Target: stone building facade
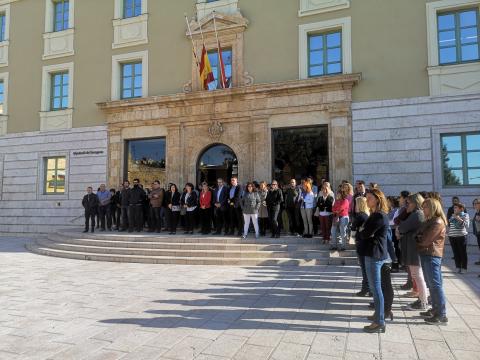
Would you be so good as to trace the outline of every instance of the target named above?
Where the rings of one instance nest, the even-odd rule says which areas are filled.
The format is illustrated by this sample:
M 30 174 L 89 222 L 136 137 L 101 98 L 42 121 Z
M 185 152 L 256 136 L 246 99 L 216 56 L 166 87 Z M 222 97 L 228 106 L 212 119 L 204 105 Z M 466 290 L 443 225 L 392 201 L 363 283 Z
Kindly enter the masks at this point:
M 331 180 L 335 183 L 352 178 L 352 167 L 351 148 L 352 140 L 351 95 L 352 89 L 360 79 L 360 75 L 354 74 L 336 77 L 312 79 L 271 84 L 263 84 L 214 92 L 200 92 L 132 100 L 128 102 L 111 102 L 98 104 L 107 115 L 109 146 L 109 183 L 113 186 L 120 183 L 125 173 L 124 164 L 124 141 L 139 138 L 166 136 L 167 180 L 181 185 L 188 181 L 197 183 L 197 161 L 203 150 L 214 144 L 223 143 L 231 148 L 238 157 L 238 177 L 242 180 L 272 181 L 272 152 L 271 130 L 275 128 L 323 125 L 328 128 L 329 162 L 332 169 Z

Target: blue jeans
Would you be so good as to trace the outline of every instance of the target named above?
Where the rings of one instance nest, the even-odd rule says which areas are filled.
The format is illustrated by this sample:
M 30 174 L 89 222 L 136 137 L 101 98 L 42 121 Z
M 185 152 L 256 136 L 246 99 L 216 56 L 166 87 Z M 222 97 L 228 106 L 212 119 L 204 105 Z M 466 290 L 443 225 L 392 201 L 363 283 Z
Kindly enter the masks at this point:
M 344 248 L 347 244 L 347 229 L 349 221 L 349 217 L 347 216 L 342 216 L 344 217 L 340 217 L 338 222 L 333 224 L 332 226 L 331 233 L 331 238 L 333 241 L 332 245 L 334 246 L 338 246 L 338 245 L 342 248 Z
M 384 312 L 384 298 L 381 286 L 381 269 L 386 260 L 377 260 L 371 257 L 365 256 L 365 266 L 367 274 L 368 282 L 370 290 L 373 295 L 374 303 L 375 307 L 374 322 L 380 325 L 385 325 Z
M 442 317 L 446 316 L 446 300 L 443 288 L 443 279 L 441 270 L 442 258 L 428 255 L 420 255 L 421 264 L 427 286 L 429 288 L 431 297 L 432 305 L 432 311 L 437 315 Z

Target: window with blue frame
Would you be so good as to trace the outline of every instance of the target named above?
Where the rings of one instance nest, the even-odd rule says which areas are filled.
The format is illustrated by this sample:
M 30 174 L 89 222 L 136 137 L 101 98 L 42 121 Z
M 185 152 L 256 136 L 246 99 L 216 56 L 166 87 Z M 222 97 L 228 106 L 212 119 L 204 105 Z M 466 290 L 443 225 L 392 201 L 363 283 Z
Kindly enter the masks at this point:
M 3 115 L 4 113 L 4 102 L 5 92 L 4 81 L 2 80 L 0 80 L 0 115 Z
M 6 40 L 5 37 L 5 32 L 6 20 L 6 16 L 3 12 L 3 14 L 0 14 L 0 42 Z
M 58 73 L 51 74 L 51 97 L 50 110 L 54 111 L 66 109 L 68 108 L 68 100 L 69 80 L 69 76 L 68 72 L 60 72 Z
M 54 30 L 55 32 L 65 30 L 69 28 L 69 0 L 55 0 L 54 3 Z
M 443 135 L 441 139 L 443 170 L 443 185 L 448 186 L 473 185 L 480 185 L 480 133 L 467 133 L 461 134 Z
M 209 90 L 221 89 L 221 84 L 219 80 L 221 77 L 221 69 L 219 65 L 219 61 L 218 50 L 216 49 L 208 52 L 208 55 L 215 81 L 209 84 Z M 222 58 L 224 63 L 225 69 L 225 76 L 227 80 L 227 87 L 231 89 L 232 83 L 232 48 L 226 48 L 222 50 Z
M 121 64 L 121 98 L 124 99 L 142 97 L 142 62 L 134 62 L 132 63 L 127 63 Z
M 126 18 L 135 17 L 141 15 L 142 11 L 142 0 L 123 0 L 123 17 Z
M 308 76 L 311 77 L 338 74 L 342 73 L 342 35 L 341 31 L 331 31 L 333 32 L 310 34 L 308 36 Z
M 456 11 L 437 14 L 438 32 L 439 65 L 444 65 L 470 62 L 479 60 L 479 43 L 478 39 L 479 31 L 479 18 L 478 9 L 465 9 Z

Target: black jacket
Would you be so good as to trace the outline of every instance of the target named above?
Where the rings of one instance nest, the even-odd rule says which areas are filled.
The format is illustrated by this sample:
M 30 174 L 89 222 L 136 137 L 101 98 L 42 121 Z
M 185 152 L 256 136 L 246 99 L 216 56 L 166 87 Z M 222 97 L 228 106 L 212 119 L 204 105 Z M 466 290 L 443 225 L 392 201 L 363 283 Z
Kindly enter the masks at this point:
M 324 211 L 327 212 L 332 212 L 332 208 L 334 201 L 334 200 L 333 196 L 329 194 L 324 200 L 322 193 L 318 195 L 317 206 L 320 212 Z
M 227 191 L 228 203 L 229 206 L 233 206 L 236 208 L 242 207 L 240 202 L 241 198 L 241 189 L 240 185 L 238 185 L 234 187 L 232 186 L 230 186 Z M 234 192 L 233 197 L 230 197 L 230 191 L 233 189 L 231 188 L 235 188 Z
M 221 210 L 225 210 L 227 207 L 228 200 L 229 194 L 229 190 L 227 186 L 223 186 L 221 193 L 220 192 L 219 202 L 221 206 L 220 207 Z M 217 197 L 219 189 L 217 188 L 216 188 L 213 193 L 213 197 L 212 200 L 213 204 L 217 203 Z
M 283 194 L 281 190 L 279 189 L 275 189 L 277 190 L 270 190 L 267 195 L 266 199 L 267 207 L 269 208 L 279 206 L 282 204 L 283 200 Z
M 198 197 L 196 192 L 194 191 L 193 190 L 190 194 L 186 202 L 185 200 L 187 192 L 186 194 L 186 192 L 182 194 L 181 199 L 181 204 L 182 206 L 187 205 L 187 207 L 193 207 L 198 205 Z
M 366 221 L 368 219 L 368 215 L 366 213 L 362 212 L 358 213 L 356 213 L 353 218 L 352 223 L 351 230 L 354 231 L 358 231 L 361 227 Z
M 143 189 L 138 186 L 135 186 L 129 190 L 128 195 L 128 205 L 143 205 L 144 201 L 146 197 L 146 194 Z
M 168 207 L 168 205 L 176 206 L 180 206 L 180 204 L 181 194 L 178 192 L 173 193 L 173 196 L 171 191 L 167 191 L 165 194 L 165 203 Z
M 86 212 L 96 212 L 99 204 L 99 200 L 96 194 L 90 193 L 92 194 L 86 194 L 83 198 L 82 202 L 82 206 L 84 207 Z
M 371 214 L 365 222 L 362 228 L 358 232 L 357 251 L 359 255 L 371 257 L 377 260 L 384 260 L 388 258 L 388 249 L 387 238 L 390 227 L 388 218 L 386 214 L 380 212 L 376 212 Z
M 121 206 L 125 207 L 129 205 L 129 201 L 128 196 L 129 196 L 130 188 L 126 188 L 128 189 L 122 189 L 120 192 L 120 197 L 119 201 Z

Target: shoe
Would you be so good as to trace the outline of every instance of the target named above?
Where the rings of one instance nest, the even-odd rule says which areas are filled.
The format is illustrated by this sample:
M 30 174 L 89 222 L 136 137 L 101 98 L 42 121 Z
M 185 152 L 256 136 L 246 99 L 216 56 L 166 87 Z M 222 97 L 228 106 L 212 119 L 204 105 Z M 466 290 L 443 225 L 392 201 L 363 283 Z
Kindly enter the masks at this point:
M 416 301 L 404 307 L 405 310 L 409 310 L 418 311 L 418 310 L 422 311 L 426 311 L 427 309 L 427 305 L 423 303 L 419 300 Z
M 380 325 L 375 323 L 371 323 L 373 324 L 366 326 L 363 328 L 364 332 L 371 333 L 385 333 L 386 328 L 385 325 Z
M 102 232 L 104 232 L 106 230 L 102 228 L 102 229 L 99 230 Z
M 113 228 L 108 228 L 108 232 L 109 230 L 111 233 L 112 229 Z
M 407 283 L 403 285 L 399 288 L 402 290 L 409 290 L 413 288 L 411 287 L 413 287 L 411 283 Z
M 259 235 L 257 235 L 259 234 L 255 235 L 255 239 L 259 239 Z
M 370 309 L 374 309 L 375 307 L 374 303 L 372 301 L 371 304 L 370 302 L 368 306 L 369 308 Z
M 91 233 L 94 233 L 94 228 L 91 228 Z
M 367 297 L 369 293 L 369 291 L 367 290 L 362 290 L 360 291 L 355 294 L 355 296 L 360 297 Z
M 346 248 L 342 247 L 342 249 L 341 247 L 339 251 L 343 252 L 346 251 Z
M 280 234 L 278 234 L 274 236 L 276 237 L 274 238 L 280 238 Z
M 434 313 L 432 309 L 428 309 L 427 311 L 422 312 L 421 311 L 419 315 L 423 317 L 429 318 L 435 315 L 434 314 Z
M 388 311 L 390 312 L 385 312 L 384 318 L 386 318 L 384 319 L 390 318 L 390 319 L 392 322 L 394 318 L 393 313 L 392 311 Z M 372 315 L 367 317 L 368 320 L 373 322 L 375 320 L 374 317 L 375 317 L 374 314 Z
M 463 268 L 462 271 L 462 273 L 466 274 L 467 273 L 467 269 L 465 268 Z
M 90 230 L 86 229 L 82 232 L 84 233 L 88 233 L 89 231 Z
M 246 235 L 242 235 L 241 238 L 241 239 L 245 239 L 248 237 Z
M 448 319 L 446 316 L 442 317 L 437 315 L 435 315 L 429 318 L 425 318 L 424 321 L 428 324 L 435 325 L 439 325 L 444 326 L 448 324 Z
M 330 251 L 337 251 L 337 247 L 336 246 L 332 246 L 331 248 L 330 246 Z

